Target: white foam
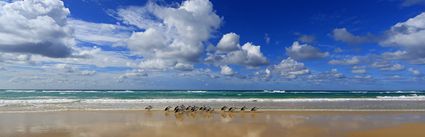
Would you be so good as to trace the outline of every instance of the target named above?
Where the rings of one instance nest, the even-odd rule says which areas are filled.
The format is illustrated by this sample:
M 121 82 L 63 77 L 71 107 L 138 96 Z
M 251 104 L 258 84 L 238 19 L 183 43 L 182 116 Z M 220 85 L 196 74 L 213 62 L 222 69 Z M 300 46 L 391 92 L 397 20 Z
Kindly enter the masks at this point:
M 78 90 L 45 90 L 41 92 L 48 93 L 93 93 L 102 92 L 100 91 L 92 91 Z
M 29 100 L 0 100 L 0 104 L 46 104 L 63 103 L 70 103 L 79 101 L 80 100 L 72 99 L 31 99 Z
M 207 91 L 198 90 L 194 90 L 194 91 L 189 90 L 189 91 L 186 92 L 193 93 L 206 93 Z
M 336 102 L 345 101 L 383 101 L 402 100 L 406 101 L 415 100 L 425 100 L 425 97 L 416 98 L 406 97 L 401 97 L 397 98 L 337 98 L 333 99 L 327 98 L 303 99 L 260 99 L 256 98 L 244 99 L 88 99 L 74 100 L 70 99 L 56 100 L 52 100 L 44 101 L 38 100 L 34 102 L 38 102 L 43 103 L 41 102 L 50 103 L 58 103 L 62 102 L 65 103 L 70 102 L 74 102 L 78 101 L 82 103 L 145 103 L 143 102 L 152 103 L 157 103 L 190 102 L 333 102 L 338 101 Z
M 283 90 L 264 90 L 265 93 L 284 93 L 287 91 Z
M 36 90 L 5 90 L 5 92 L 10 92 L 23 93 L 27 93 L 36 92 Z
M 122 91 L 117 90 L 114 90 L 110 91 L 105 91 L 108 93 L 134 93 L 135 91 L 128 90 Z
M 413 95 L 405 96 L 406 95 L 402 96 L 379 96 L 376 98 L 381 99 L 425 99 L 425 96 L 419 96 L 416 94 L 411 94 Z
M 410 96 L 383 96 L 375 98 L 311 98 L 307 99 L 303 98 L 281 99 L 270 99 L 258 98 L 236 99 L 231 98 L 227 99 L 112 99 L 108 98 L 102 99 L 39 99 L 17 100 L 0 100 L 0 106 L 10 104 L 46 104 L 69 103 L 77 103 L 100 104 L 104 104 L 127 103 L 198 103 L 221 102 L 335 102 L 358 101 L 425 101 L 425 96 Z

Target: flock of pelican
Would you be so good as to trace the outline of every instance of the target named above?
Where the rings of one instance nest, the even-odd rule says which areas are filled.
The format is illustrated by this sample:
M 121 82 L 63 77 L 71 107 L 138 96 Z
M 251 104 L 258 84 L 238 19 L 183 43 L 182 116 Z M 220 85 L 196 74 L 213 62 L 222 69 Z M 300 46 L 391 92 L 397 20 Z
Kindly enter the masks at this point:
M 175 107 L 174 107 L 168 106 L 164 108 L 164 111 L 168 111 L 166 112 L 172 111 L 176 113 L 185 112 L 196 112 L 200 111 L 207 112 L 211 112 L 215 111 L 215 109 L 209 106 L 200 106 L 202 107 L 196 106 L 190 106 L 180 105 Z M 248 110 L 252 111 L 256 111 L 260 108 L 256 107 L 252 107 L 250 110 L 248 107 L 244 106 L 240 108 L 234 107 L 230 107 L 224 106 L 219 109 L 222 111 L 232 112 L 240 110 L 241 111 L 248 111 Z M 145 110 L 150 110 L 154 108 L 150 105 L 146 107 L 145 106 Z

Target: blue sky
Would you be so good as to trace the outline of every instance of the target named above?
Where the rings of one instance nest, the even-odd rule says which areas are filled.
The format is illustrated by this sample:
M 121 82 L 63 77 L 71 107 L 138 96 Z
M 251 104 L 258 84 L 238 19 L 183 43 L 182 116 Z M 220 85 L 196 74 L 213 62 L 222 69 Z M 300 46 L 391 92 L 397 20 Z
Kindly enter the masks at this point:
M 181 1 L 85 0 L 39 0 L 11 1 L 0 1 L 0 69 L 0 88 L 42 88 L 65 89 L 359 89 L 424 89 L 425 78 L 423 74 L 425 61 L 425 0 L 415 0 L 339 1 L 335 0 L 315 1 L 308 0 L 290 1 L 252 1 L 234 0 L 230 1 L 188 0 Z

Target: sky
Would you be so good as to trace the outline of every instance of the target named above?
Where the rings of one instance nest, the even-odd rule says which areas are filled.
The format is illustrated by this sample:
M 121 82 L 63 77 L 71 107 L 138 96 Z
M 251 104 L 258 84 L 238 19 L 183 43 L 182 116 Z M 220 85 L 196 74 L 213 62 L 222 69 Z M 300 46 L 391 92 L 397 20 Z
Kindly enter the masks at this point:
M 236 0 L 179 0 L 175 1 L 163 0 L 32 0 L 2 0 L 0 4 L 0 89 L 163 89 L 258 90 L 278 89 L 313 90 L 412 90 L 425 89 L 425 0 L 370 0 L 366 1 L 350 0 L 324 0 L 320 1 L 308 0 L 286 1 L 268 0 L 258 1 Z

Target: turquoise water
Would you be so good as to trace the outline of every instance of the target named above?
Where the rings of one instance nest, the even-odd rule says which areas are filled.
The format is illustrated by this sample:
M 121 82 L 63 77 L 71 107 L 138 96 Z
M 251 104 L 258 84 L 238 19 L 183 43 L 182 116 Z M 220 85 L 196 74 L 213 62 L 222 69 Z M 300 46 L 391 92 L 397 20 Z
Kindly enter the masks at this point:
M 218 108 L 224 105 L 239 107 L 245 106 L 254 107 L 252 106 L 271 109 L 332 109 L 375 110 L 416 110 L 425 111 L 425 91 L 348 91 L 290 90 L 210 90 L 204 90 L 200 91 L 196 90 L 0 90 L 0 112 L 17 111 L 52 111 L 73 110 L 126 109 L 144 109 L 145 106 L 151 105 L 158 109 L 162 109 L 167 106 L 173 106 L 179 104 L 204 106 L 205 105 Z
M 411 98 L 416 99 L 425 97 L 425 91 L 322 91 L 314 90 L 316 91 L 306 90 L 252 90 L 211 90 L 200 91 L 190 90 L 126 90 L 0 90 L 0 100 L 17 100 L 46 99 L 249 99 L 253 98 L 264 99 L 311 99 L 318 98 L 327 99 L 350 98 L 377 98 L 375 99 L 384 98 Z

